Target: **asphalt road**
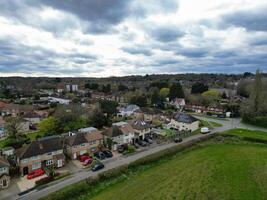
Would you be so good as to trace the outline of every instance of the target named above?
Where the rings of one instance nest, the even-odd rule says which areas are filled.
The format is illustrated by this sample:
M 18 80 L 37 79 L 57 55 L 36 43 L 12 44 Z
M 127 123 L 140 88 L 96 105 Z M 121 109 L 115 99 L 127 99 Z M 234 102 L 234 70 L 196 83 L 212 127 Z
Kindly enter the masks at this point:
M 133 155 L 127 156 L 122 156 L 114 159 L 110 159 L 103 162 L 105 164 L 105 168 L 103 170 L 96 172 L 92 172 L 88 170 L 82 170 L 75 173 L 63 179 L 56 181 L 52 183 L 48 186 L 40 190 L 34 190 L 22 196 L 18 196 L 17 194 L 12 194 L 7 198 L 12 200 L 16 199 L 25 200 L 36 200 L 49 194 L 59 190 L 69 185 L 76 183 L 85 179 L 88 177 L 97 175 L 97 174 L 110 169 L 132 162 L 138 159 L 154 153 L 171 147 L 177 145 L 199 138 L 207 136 L 199 134 L 200 135 L 195 135 L 184 139 L 182 143 L 177 144 L 175 143 L 171 143 L 160 145 L 155 146 L 147 149 L 146 150 Z M 212 130 L 210 134 L 217 132 L 224 131 L 233 128 L 244 128 L 248 129 L 255 130 L 267 131 L 267 129 L 257 127 L 249 125 L 243 124 L 240 119 L 226 120 L 222 120 L 197 116 L 197 118 L 217 122 L 224 125 L 221 127 L 217 127 Z M 0 198 L 1 200 L 1 195 Z

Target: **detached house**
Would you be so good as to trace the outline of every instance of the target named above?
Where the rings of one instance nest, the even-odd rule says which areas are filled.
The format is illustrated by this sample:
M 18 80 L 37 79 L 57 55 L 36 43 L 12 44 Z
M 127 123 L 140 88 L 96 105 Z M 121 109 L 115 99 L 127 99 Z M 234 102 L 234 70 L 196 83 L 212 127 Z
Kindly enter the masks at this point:
M 36 124 L 40 123 L 40 122 L 42 119 L 42 117 L 37 113 L 33 111 L 29 112 L 27 112 L 27 113 L 23 115 L 23 119 L 24 119 L 28 121 L 32 124 Z
M 65 147 L 64 147 L 66 155 L 73 159 L 77 159 L 80 155 L 88 154 L 91 155 L 98 150 L 98 147 L 102 144 L 103 140 L 103 136 L 100 131 L 94 128 L 96 130 L 92 130 L 85 132 L 70 132 L 68 136 L 66 137 L 65 138 Z
M 138 139 L 142 140 L 145 139 L 146 136 L 150 135 L 151 131 L 151 128 L 149 124 L 143 120 L 138 119 L 138 120 L 133 121 L 131 124 L 132 128 L 134 129 L 135 135 L 136 135 Z
M 192 132 L 198 129 L 199 127 L 199 120 L 196 118 L 188 114 L 184 113 L 180 112 L 182 113 L 175 113 L 172 118 L 170 123 L 171 127 L 180 131 L 188 131 Z
M 119 123 L 114 123 L 113 126 L 106 130 L 102 132 L 106 140 L 108 139 L 112 140 L 113 144 L 113 149 L 116 150 L 118 145 L 119 146 L 121 145 L 133 143 L 135 138 L 135 132 L 131 125 L 126 122 L 117 122 Z
M 120 109 L 119 113 L 117 115 L 122 117 L 127 116 L 132 116 L 130 115 L 134 114 L 134 112 L 140 108 L 139 106 L 132 104 L 129 105 L 124 108 Z
M 10 165 L 9 163 L 4 157 L 0 156 L 0 190 L 3 189 L 7 188 L 9 186 L 10 182 L 9 169 Z
M 32 142 L 27 146 L 22 148 L 17 151 L 17 163 L 19 164 L 20 168 L 20 172 L 24 175 L 28 174 L 34 170 L 41 168 L 44 168 L 53 165 L 57 168 L 63 167 L 65 164 L 65 156 L 63 153 L 63 142 L 60 136 L 51 136 L 49 137 L 42 138 Z
M 177 109 L 181 109 L 185 107 L 186 103 L 185 104 L 185 99 L 183 98 L 176 98 L 170 102 L 170 105 L 172 105 L 176 107 Z

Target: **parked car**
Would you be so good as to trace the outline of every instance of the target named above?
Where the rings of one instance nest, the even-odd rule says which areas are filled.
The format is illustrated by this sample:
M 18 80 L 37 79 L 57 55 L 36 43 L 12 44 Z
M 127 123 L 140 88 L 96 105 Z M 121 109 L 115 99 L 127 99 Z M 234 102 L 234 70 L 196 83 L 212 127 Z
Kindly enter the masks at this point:
M 82 164 L 84 166 L 86 166 L 92 163 L 93 161 L 93 159 L 91 158 L 89 158 L 85 160 Z
M 112 152 L 108 150 L 105 150 L 101 152 L 105 153 L 104 154 L 106 158 L 110 158 L 114 156 L 113 155 Z
M 138 143 L 139 145 L 145 147 L 143 146 L 147 146 L 147 143 L 146 142 L 142 140 L 138 140 Z
M 88 159 L 91 158 L 90 156 L 86 155 L 81 155 L 80 157 L 80 161 L 83 162 Z
M 98 162 L 92 167 L 92 171 L 97 171 L 104 168 L 104 164 L 100 162 Z
M 102 152 L 96 152 L 94 155 L 96 158 L 102 160 L 106 158 L 105 154 Z
M 175 143 L 179 143 L 182 142 L 182 138 L 175 138 L 174 141 Z
M 140 147 L 136 142 L 133 144 L 136 149 L 138 149 Z
M 211 132 L 210 131 L 208 127 L 202 127 L 201 129 L 201 133 L 204 134 Z
M 154 141 L 150 138 L 146 137 L 144 141 L 150 144 L 154 143 L 152 142 Z
M 124 146 L 121 145 L 120 147 L 119 145 L 117 149 L 119 153 L 123 153 L 125 149 Z
M 32 179 L 40 176 L 44 174 L 44 170 L 42 169 L 37 169 L 27 175 L 27 179 Z

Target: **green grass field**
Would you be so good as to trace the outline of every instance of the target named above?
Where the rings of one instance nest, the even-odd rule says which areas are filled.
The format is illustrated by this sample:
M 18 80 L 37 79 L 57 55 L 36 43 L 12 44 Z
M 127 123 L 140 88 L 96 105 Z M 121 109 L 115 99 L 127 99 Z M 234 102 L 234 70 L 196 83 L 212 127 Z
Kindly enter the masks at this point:
M 266 140 L 267 142 L 267 133 L 265 132 L 259 131 L 253 130 L 255 131 L 244 129 L 231 129 L 233 130 L 229 130 L 221 133 L 223 135 L 230 135 L 237 136 L 243 138 L 253 138 L 257 139 Z
M 258 137 L 267 139 L 267 133 L 240 129 L 235 129 L 223 133 L 223 135 L 228 134 L 237 135 L 239 139 L 233 141 L 228 137 L 222 140 L 212 139 L 209 141 L 201 143 L 193 148 L 183 152 L 179 152 L 173 156 L 163 158 L 154 163 L 137 167 L 113 178 L 101 181 L 93 186 L 74 196 L 70 197 L 68 195 L 75 191 L 80 187 L 86 187 L 86 184 L 83 182 L 70 186 L 43 199 L 54 199 L 105 200 L 153 200 L 196 199 L 201 200 L 212 199 L 228 200 L 232 199 L 249 200 L 267 199 L 267 146 L 264 144 L 259 144 L 254 142 L 242 141 L 242 136 Z

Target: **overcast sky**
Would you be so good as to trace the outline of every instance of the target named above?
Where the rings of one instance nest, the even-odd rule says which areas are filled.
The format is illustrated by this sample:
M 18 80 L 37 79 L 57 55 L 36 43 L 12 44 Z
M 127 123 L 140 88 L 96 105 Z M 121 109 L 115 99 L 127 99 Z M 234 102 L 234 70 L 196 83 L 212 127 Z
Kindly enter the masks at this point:
M 267 73 L 267 0 L 262 0 L 0 0 L 0 76 L 11 76 L 15 75 L 28 76 L 92 76 L 96 77 L 113 76 L 120 76 L 136 74 L 171 73 L 183 73 L 187 72 L 200 73 L 242 73 L 248 71 L 254 72 L 258 68 Z

